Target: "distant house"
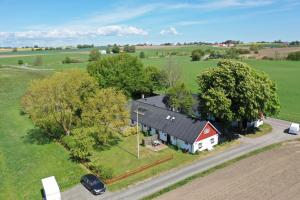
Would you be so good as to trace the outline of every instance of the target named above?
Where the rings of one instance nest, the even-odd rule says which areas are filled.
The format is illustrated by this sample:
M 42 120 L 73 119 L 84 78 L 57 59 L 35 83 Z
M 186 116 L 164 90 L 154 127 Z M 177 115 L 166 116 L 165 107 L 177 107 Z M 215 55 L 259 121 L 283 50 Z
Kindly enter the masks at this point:
M 132 124 L 137 124 L 137 115 L 138 117 L 138 121 L 141 126 L 143 131 L 148 131 L 152 135 L 157 134 L 158 138 L 165 143 L 174 145 L 191 153 L 195 153 L 196 151 L 211 150 L 217 143 L 218 145 L 220 131 L 210 122 L 205 120 L 200 120 L 197 118 L 193 118 L 181 113 L 170 110 L 163 102 L 164 96 L 158 96 L 140 99 L 132 102 L 131 109 L 131 116 Z
M 106 55 L 107 54 L 106 50 L 99 50 L 99 53 L 102 55 Z

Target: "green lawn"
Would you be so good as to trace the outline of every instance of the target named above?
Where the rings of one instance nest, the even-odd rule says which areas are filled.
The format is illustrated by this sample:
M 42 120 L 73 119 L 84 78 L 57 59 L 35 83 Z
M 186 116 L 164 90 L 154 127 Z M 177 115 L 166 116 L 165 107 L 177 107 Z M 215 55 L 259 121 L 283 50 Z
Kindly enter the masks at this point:
M 0 175 L 1 179 L 0 184 L 0 199 L 41 199 L 40 189 L 42 188 L 41 183 L 41 178 L 53 175 L 56 177 L 61 189 L 65 189 L 79 182 L 80 177 L 86 171 L 78 165 L 70 161 L 68 153 L 63 147 L 54 142 L 49 142 L 44 140 L 40 140 L 39 132 L 35 130 L 29 118 L 20 114 L 20 109 L 19 100 L 30 80 L 37 78 L 41 78 L 47 74 L 36 72 L 22 71 L 11 69 L 0 69 L 0 108 L 1 112 L 0 117 Z
M 172 148 L 167 148 L 161 151 L 155 152 L 145 147 L 140 146 L 140 159 L 137 159 L 136 135 L 123 138 L 118 144 L 114 146 L 109 149 L 102 151 L 95 151 L 91 158 L 92 162 L 97 165 L 101 165 L 112 168 L 114 173 L 114 177 L 122 174 L 131 170 L 137 169 L 137 168 L 153 162 L 167 157 L 173 155 L 174 158 L 171 160 L 132 176 L 126 179 L 116 182 L 109 186 L 109 190 L 117 190 L 137 182 L 151 177 L 165 171 L 176 168 L 197 160 L 202 159 L 208 156 L 211 156 L 240 143 L 235 141 L 224 143 L 215 147 L 215 150 L 210 152 L 206 151 L 199 153 L 199 155 L 193 155 L 188 153 L 184 153 L 180 150 L 175 150 Z

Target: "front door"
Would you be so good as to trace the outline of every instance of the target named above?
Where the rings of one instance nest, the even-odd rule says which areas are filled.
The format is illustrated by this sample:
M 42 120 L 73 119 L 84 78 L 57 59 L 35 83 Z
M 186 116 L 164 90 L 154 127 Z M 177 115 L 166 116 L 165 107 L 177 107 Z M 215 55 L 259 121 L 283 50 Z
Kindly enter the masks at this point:
M 169 134 L 167 134 L 167 143 L 170 144 L 171 144 L 171 138 Z

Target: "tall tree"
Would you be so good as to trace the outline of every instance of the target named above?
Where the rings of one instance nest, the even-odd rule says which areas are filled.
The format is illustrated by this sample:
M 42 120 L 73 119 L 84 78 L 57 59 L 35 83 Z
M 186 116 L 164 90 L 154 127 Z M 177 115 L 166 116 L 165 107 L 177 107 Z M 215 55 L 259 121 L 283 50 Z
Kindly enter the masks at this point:
M 168 84 L 167 83 L 167 73 L 163 70 L 159 70 L 158 68 L 151 66 L 145 68 L 145 74 L 147 79 L 146 83 L 148 87 L 151 94 L 155 93 L 154 92 L 154 91 L 158 91 L 166 88 Z
M 121 91 L 111 88 L 104 89 L 98 90 L 94 96 L 89 98 L 88 99 L 82 110 L 82 122 L 85 127 L 92 127 L 94 131 L 94 136 L 97 143 L 104 144 L 108 141 L 111 136 L 117 135 L 122 133 L 123 128 L 128 124 L 129 114 L 127 108 L 127 99 Z
M 255 120 L 259 118 L 260 114 L 269 115 L 274 115 L 278 113 L 279 109 L 279 100 L 277 95 L 277 91 L 275 83 L 271 81 L 265 73 L 256 71 L 248 65 L 242 62 L 230 61 L 225 60 L 219 62 L 217 67 L 209 69 L 198 76 L 199 91 L 200 103 L 199 107 L 202 116 L 206 116 L 210 114 L 220 119 L 225 122 L 238 121 L 245 127 L 246 122 Z
M 187 89 L 184 83 L 180 83 L 182 84 L 177 84 L 176 86 L 169 88 L 166 94 L 166 98 L 165 100 L 168 106 L 173 109 L 177 111 L 179 111 L 186 114 L 191 114 L 192 112 L 192 107 L 195 102 L 194 101 L 191 91 Z
M 147 79 L 143 65 L 137 58 L 128 54 L 123 53 L 116 56 L 105 57 L 98 62 L 90 63 L 87 68 L 88 73 L 93 76 L 96 77 L 99 83 L 100 87 L 106 88 L 109 87 L 113 87 L 117 88 L 121 90 L 128 96 L 135 97 L 139 97 L 142 93 L 146 94 L 151 92 L 149 87 L 147 84 L 148 79 Z
M 94 94 L 97 88 L 97 81 L 86 73 L 78 70 L 70 70 L 72 71 L 58 72 L 47 78 L 40 80 L 34 80 L 30 85 L 29 89 L 22 98 L 22 104 L 25 112 L 29 114 L 34 124 L 39 127 L 47 131 L 48 134 L 52 135 L 59 133 L 64 133 L 65 135 L 69 135 L 72 129 L 76 128 L 80 120 L 80 114 L 83 106 L 86 99 Z

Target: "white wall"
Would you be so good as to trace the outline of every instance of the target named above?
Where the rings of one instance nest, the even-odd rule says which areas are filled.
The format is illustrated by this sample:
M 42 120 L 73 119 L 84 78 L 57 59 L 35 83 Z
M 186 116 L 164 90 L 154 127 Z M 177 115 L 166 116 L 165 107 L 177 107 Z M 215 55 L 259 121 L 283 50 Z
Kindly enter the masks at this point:
M 193 144 L 193 148 L 191 152 L 194 153 L 198 150 L 199 151 L 207 150 L 210 146 L 214 146 L 218 144 L 218 134 L 216 134 L 212 136 L 198 142 L 196 142 Z M 202 148 L 199 149 L 198 146 L 199 148 L 199 143 L 202 143 Z M 211 143 L 211 140 L 213 137 L 214 143 Z

